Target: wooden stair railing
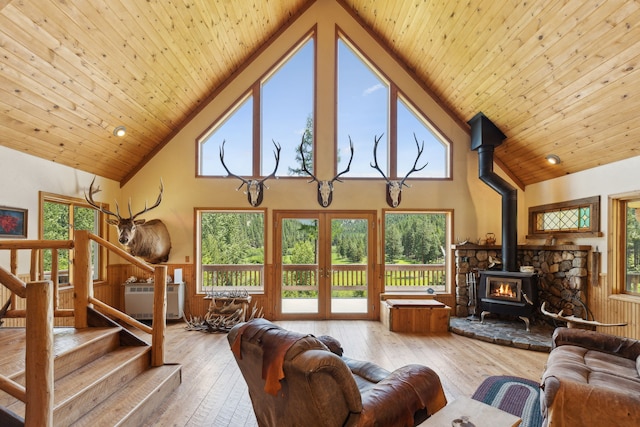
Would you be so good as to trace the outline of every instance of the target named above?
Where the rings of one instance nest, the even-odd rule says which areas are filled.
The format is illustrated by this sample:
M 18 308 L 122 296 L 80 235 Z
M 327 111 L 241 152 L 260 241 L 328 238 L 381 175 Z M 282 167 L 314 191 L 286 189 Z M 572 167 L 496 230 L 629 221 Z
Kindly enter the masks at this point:
M 166 327 L 166 288 L 167 266 L 150 266 L 107 241 L 86 231 L 76 230 L 75 241 L 29 240 L 10 240 L 0 241 L 0 250 L 10 250 L 10 271 L 0 265 L 0 283 L 11 292 L 11 303 L 6 317 L 21 317 L 26 319 L 25 387 L 18 383 L 0 374 L 0 389 L 26 404 L 25 427 L 53 427 L 54 391 L 54 368 L 53 317 L 74 316 L 76 328 L 88 328 L 87 307 L 92 305 L 107 314 L 151 334 L 151 366 L 160 366 L 164 364 L 164 339 Z M 147 326 L 103 302 L 93 297 L 93 282 L 91 274 L 91 239 L 135 265 L 154 274 L 154 306 L 152 327 Z M 58 272 L 57 253 L 58 249 L 75 249 L 73 274 L 75 295 L 73 309 L 61 309 L 57 308 L 58 292 L 57 280 Z M 52 280 L 37 281 L 39 250 L 52 249 Z M 31 250 L 30 282 L 26 283 L 17 276 L 17 250 Z M 27 300 L 27 310 L 17 309 L 16 296 Z
M 136 258 L 117 246 L 87 231 L 77 230 L 75 236 L 76 252 L 75 256 L 74 283 L 79 286 L 74 300 L 76 305 L 75 309 L 76 313 L 83 312 L 83 316 L 76 315 L 76 328 L 82 328 L 87 327 L 86 310 L 81 310 L 82 307 L 92 304 L 101 311 L 128 324 L 151 334 L 152 341 L 151 360 L 152 366 L 160 366 L 164 364 L 164 340 L 166 328 L 166 304 L 167 265 L 161 265 L 151 266 Z M 90 272 L 91 262 L 90 241 L 92 240 L 129 262 L 146 271 L 154 274 L 154 289 L 153 320 L 151 328 L 122 312 L 97 299 L 93 295 L 93 287 L 82 285 L 92 283 Z
M 28 415 L 25 419 L 25 427 L 40 426 L 46 427 L 53 426 L 54 384 L 53 319 L 53 302 L 51 281 L 45 281 L 31 282 L 26 284 L 5 269 L 0 266 L 0 282 L 9 288 L 14 294 L 27 299 L 28 305 L 26 312 L 25 385 L 20 384 L 7 377 L 0 375 L 0 389 L 25 403 Z

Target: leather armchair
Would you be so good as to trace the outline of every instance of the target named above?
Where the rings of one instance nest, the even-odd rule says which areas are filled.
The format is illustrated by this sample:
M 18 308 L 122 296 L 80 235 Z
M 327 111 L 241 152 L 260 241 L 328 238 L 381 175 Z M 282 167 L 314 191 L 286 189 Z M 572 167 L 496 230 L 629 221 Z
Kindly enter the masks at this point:
M 573 427 L 596 426 L 623 426 L 640 425 L 640 341 L 594 331 L 570 328 L 557 328 L 554 332 L 552 339 L 553 348 L 549 356 L 541 382 L 541 410 L 543 417 L 543 426 Z
M 258 424 L 262 426 L 411 426 L 419 424 L 447 403 L 438 375 L 430 368 L 420 365 L 408 365 L 391 372 L 369 362 L 352 360 L 341 356 L 342 350 L 336 340 L 329 337 L 316 337 L 286 330 L 264 319 L 256 319 L 237 325 L 230 331 L 227 338 L 247 385 Z

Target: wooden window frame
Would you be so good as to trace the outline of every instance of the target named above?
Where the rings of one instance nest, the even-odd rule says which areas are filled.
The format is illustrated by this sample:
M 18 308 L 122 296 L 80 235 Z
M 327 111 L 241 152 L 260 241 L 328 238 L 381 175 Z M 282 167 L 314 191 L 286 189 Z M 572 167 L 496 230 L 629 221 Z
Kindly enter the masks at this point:
M 264 259 L 262 265 L 263 269 L 262 286 L 257 289 L 247 290 L 251 294 L 264 294 L 267 284 L 267 259 L 268 249 L 267 244 L 268 240 L 267 217 L 267 208 L 232 208 L 196 207 L 194 210 L 194 228 L 195 232 L 194 249 L 194 257 L 196 268 L 196 294 L 207 296 L 207 292 L 203 286 L 202 261 L 201 262 L 202 248 L 202 213 L 228 213 L 233 214 L 254 213 L 263 215 Z
M 452 248 L 452 242 L 454 218 L 454 211 L 451 209 L 403 209 L 399 210 L 393 209 L 382 209 L 381 232 L 381 259 L 382 279 L 381 288 L 383 293 L 390 294 L 394 294 L 392 289 L 387 290 L 385 284 L 385 276 L 386 256 L 385 252 L 386 244 L 386 219 L 387 215 L 400 214 L 445 214 L 445 243 L 444 248 Z M 455 266 L 453 261 L 452 250 L 445 250 L 444 256 L 445 272 L 445 292 L 435 292 L 431 295 L 453 295 L 455 292 Z M 410 295 L 412 292 L 399 292 L 400 296 L 401 294 Z M 422 288 L 419 293 L 427 292 L 427 288 Z
M 593 196 L 569 201 L 542 205 L 530 207 L 528 213 L 528 234 L 526 238 L 530 239 L 549 238 L 550 236 L 573 237 L 600 237 L 603 235 L 600 229 L 600 196 Z M 578 209 L 585 206 L 589 206 L 590 210 L 590 227 L 584 231 L 568 230 L 550 230 L 548 231 L 536 229 L 536 216 L 543 213 L 562 211 L 563 210 Z
M 200 135 L 196 139 L 196 177 L 200 178 L 219 177 L 225 175 L 208 175 L 203 173 L 202 144 L 207 141 L 226 120 L 248 99 L 252 99 L 252 131 L 251 176 L 255 178 L 264 177 L 261 168 L 263 154 L 271 155 L 271 141 L 262 141 L 261 135 L 262 131 L 262 87 L 272 75 L 278 72 L 284 64 L 302 48 L 308 42 L 313 40 L 314 48 L 313 67 L 314 73 L 313 118 L 314 128 L 316 121 L 315 107 L 317 95 L 315 91 L 317 76 L 317 31 L 315 27 L 293 45 L 291 49 L 264 74 L 250 85 L 240 98 L 235 102 Z M 290 176 L 277 173 L 277 178 L 285 178 Z
M 608 234 L 608 245 L 609 249 L 608 264 L 608 275 L 612 298 L 638 303 L 640 303 L 640 296 L 636 293 L 631 293 L 626 290 L 626 226 L 627 222 L 626 213 L 626 207 L 628 202 L 634 200 L 640 200 L 640 191 L 631 192 L 609 196 L 609 224 L 610 230 Z
M 343 30 L 337 28 L 335 41 L 336 47 L 335 51 L 338 55 L 338 42 L 342 41 L 375 75 L 387 85 L 389 93 L 389 102 L 387 114 L 388 128 L 387 179 L 398 180 L 404 178 L 404 175 L 398 177 L 398 102 L 404 103 L 406 109 L 416 116 L 416 119 L 422 123 L 426 131 L 430 132 L 446 148 L 445 169 L 445 176 L 435 177 L 412 176 L 412 179 L 428 181 L 441 181 L 453 179 L 452 174 L 453 144 L 415 103 L 411 98 L 400 90 L 397 84 L 376 66 L 376 62 L 367 56 Z M 344 176 L 344 178 L 368 178 L 365 176 L 352 176 Z M 338 82 L 338 69 L 336 68 L 335 82 Z M 336 101 L 338 98 L 338 84 L 336 84 Z M 337 171 L 337 156 L 334 164 Z M 336 140 L 336 157 L 338 149 Z M 336 106 L 336 122 L 338 113 Z M 339 63 L 336 56 L 336 64 Z
M 70 206 L 72 212 L 74 206 L 93 209 L 94 208 L 83 199 L 50 193 L 40 191 L 39 196 L 39 211 L 40 215 L 38 235 L 40 240 L 44 238 L 44 206 L 45 202 L 65 204 Z M 93 280 L 95 285 L 105 281 L 107 276 L 108 253 L 107 249 L 99 245 L 98 248 L 98 265 L 97 278 Z M 97 220 L 98 232 L 98 236 L 108 241 L 108 227 L 105 221 L 105 214 L 96 210 L 98 215 Z M 73 278 L 73 248 L 69 254 L 69 283 L 68 287 L 73 287 L 72 276 Z M 41 252 L 39 259 L 39 271 L 40 277 L 44 277 L 44 256 Z M 74 240 L 73 229 L 70 229 L 70 239 Z M 103 203 L 104 208 L 109 209 L 109 204 Z

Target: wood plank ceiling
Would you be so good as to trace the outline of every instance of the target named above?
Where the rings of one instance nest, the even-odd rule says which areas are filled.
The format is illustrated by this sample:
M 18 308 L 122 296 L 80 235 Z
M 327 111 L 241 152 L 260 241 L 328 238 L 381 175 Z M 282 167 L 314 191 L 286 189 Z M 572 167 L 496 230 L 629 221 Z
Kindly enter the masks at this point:
M 0 145 L 123 182 L 129 179 L 237 69 L 314 0 L 242 1 L 207 0 L 147 1 L 115 0 L 68 0 L 64 1 L 0 0 Z M 527 0 L 434 1 L 339 0 L 371 30 L 462 123 L 482 110 L 508 137 L 496 151 L 496 156 L 524 186 L 640 154 L 640 66 L 640 1 L 616 0 L 602 2 Z M 552 152 L 561 157 L 562 163 L 554 168 L 543 163 L 544 156 Z M 113 128 L 122 124 L 129 130 L 124 140 L 112 136 Z

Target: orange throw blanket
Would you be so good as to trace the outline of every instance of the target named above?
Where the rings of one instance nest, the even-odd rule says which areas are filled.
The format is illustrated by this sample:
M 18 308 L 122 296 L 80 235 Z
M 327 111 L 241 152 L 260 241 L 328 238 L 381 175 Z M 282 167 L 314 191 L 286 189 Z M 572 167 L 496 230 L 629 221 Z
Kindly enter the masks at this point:
M 263 354 L 262 377 L 265 381 L 264 391 L 275 396 L 281 388 L 280 380 L 285 377 L 283 367 L 285 354 L 294 343 L 307 336 L 299 333 L 282 329 L 271 324 L 265 325 L 248 322 L 240 328 L 234 341 L 231 347 L 232 351 L 237 359 L 242 359 L 241 350 L 241 346 L 242 336 L 248 327 L 259 329 L 268 329 L 261 335 L 260 342 L 262 345 Z

